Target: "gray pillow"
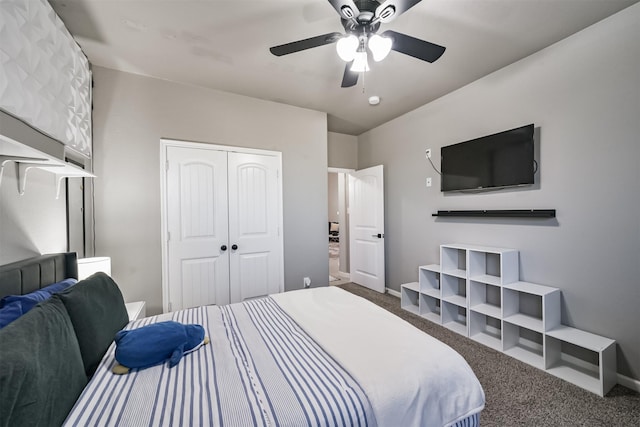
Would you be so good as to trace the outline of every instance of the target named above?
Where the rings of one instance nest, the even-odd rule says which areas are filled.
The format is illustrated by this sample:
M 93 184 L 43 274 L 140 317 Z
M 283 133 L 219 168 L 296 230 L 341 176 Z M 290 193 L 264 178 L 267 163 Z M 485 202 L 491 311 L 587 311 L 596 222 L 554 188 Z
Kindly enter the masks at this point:
M 62 302 L 55 297 L 37 305 L 27 313 L 0 331 L 0 426 L 50 426 L 62 424 L 87 382 L 85 371 L 72 323 Z
M 87 377 L 92 376 L 109 346 L 113 342 L 115 334 L 125 326 L 129 321 L 123 297 L 117 285 L 112 278 L 101 272 L 95 274 L 58 294 L 66 308 L 76 333 Z

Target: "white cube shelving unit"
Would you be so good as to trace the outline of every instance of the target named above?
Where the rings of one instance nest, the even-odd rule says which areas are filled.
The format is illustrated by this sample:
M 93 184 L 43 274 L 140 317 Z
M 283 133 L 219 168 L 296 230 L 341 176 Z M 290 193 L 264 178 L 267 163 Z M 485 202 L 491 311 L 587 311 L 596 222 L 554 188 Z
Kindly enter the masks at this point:
M 595 393 L 604 396 L 616 383 L 616 345 L 614 340 L 566 326 L 561 324 L 560 289 L 519 280 L 519 252 L 514 249 L 497 248 L 459 244 L 447 244 L 440 247 L 440 263 L 418 267 L 418 282 L 401 285 L 401 307 L 428 320 L 442 325 L 454 331 Z M 584 360 L 565 351 L 566 346 L 573 346 L 592 356 Z

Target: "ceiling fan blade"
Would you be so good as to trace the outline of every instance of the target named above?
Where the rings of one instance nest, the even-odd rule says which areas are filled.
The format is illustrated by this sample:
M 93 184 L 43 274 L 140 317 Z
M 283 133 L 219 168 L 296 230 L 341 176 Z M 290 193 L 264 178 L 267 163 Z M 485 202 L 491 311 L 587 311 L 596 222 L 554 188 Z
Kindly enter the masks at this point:
M 342 19 L 353 20 L 358 16 L 360 12 L 358 8 L 355 4 L 353 0 L 328 0 L 332 6 L 338 13 Z
M 392 50 L 411 56 L 418 59 L 432 63 L 441 57 L 446 48 L 442 46 L 419 39 L 400 33 L 390 30 L 388 30 L 380 35 L 393 39 Z
M 386 23 L 391 21 L 421 1 L 422 0 L 386 0 L 377 7 L 375 11 L 375 17 L 381 21 L 379 22 Z
M 288 43 L 270 48 L 271 53 L 276 56 L 281 56 L 297 52 L 304 50 L 329 44 L 336 42 L 343 35 L 340 33 L 335 32 Z
M 341 86 L 343 88 L 351 87 L 356 85 L 357 83 L 358 77 L 358 73 L 356 72 L 351 71 L 351 67 L 354 61 L 350 61 L 352 62 L 347 63 L 345 67 L 343 78 Z

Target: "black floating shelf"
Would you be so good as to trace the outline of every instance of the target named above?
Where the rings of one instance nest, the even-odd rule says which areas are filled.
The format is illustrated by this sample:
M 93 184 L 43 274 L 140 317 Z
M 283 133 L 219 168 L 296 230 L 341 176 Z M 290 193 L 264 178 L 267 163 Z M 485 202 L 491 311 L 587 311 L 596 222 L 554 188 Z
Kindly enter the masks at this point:
M 556 209 L 525 209 L 523 210 L 440 210 L 433 214 L 434 217 L 500 217 L 523 218 L 556 218 Z

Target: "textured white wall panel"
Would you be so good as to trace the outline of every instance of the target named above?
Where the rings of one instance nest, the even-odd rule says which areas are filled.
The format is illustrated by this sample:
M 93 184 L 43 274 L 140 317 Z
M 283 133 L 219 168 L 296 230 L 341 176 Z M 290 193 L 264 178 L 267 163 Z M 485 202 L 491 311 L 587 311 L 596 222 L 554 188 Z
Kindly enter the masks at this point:
M 87 59 L 62 22 L 46 0 L 0 0 L 0 109 L 24 121 L 35 128 L 87 156 L 91 157 L 91 75 Z

